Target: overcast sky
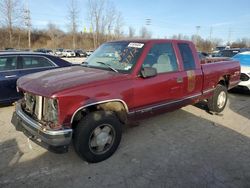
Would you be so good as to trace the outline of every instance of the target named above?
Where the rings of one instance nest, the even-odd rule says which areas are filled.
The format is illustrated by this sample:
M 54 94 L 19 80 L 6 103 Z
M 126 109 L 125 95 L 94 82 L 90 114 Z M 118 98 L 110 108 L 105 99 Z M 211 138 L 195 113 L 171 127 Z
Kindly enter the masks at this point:
M 204 1 L 196 0 L 152 0 L 148 1 L 138 0 L 129 0 L 117 1 L 113 0 L 116 7 L 122 14 L 124 21 L 123 31 L 128 34 L 128 27 L 131 26 L 135 28 L 138 34 L 140 28 L 146 24 L 146 19 L 150 19 L 151 21 L 149 26 L 147 26 L 152 33 L 154 38 L 162 38 L 171 36 L 174 34 L 182 34 L 191 36 L 197 32 L 197 26 L 200 26 L 199 35 L 205 38 L 209 38 L 211 33 L 212 38 L 221 38 L 225 41 L 234 40 L 245 37 L 250 38 L 250 0 L 208 0 Z M 55 24 L 63 30 L 67 32 L 67 17 L 70 0 L 60 1 L 62 0 L 25 0 L 29 2 L 29 6 L 31 13 L 33 28 L 46 28 L 47 24 L 50 22 Z M 88 10 L 87 7 L 87 0 L 78 0 L 79 18 L 79 30 L 83 30 L 84 27 L 89 28 L 90 23 L 87 17 Z

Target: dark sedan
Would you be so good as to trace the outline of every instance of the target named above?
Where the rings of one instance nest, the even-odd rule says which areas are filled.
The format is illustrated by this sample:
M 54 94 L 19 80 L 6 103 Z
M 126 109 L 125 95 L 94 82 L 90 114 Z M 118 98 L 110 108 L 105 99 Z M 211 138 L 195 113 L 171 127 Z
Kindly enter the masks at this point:
M 74 51 L 77 58 L 78 57 L 87 57 L 87 55 L 85 51 L 80 49 L 78 49 Z
M 22 52 L 0 52 L 0 104 L 11 103 L 19 99 L 21 96 L 16 90 L 16 82 L 18 78 L 25 75 L 38 72 L 57 68 L 64 67 L 72 66 L 72 64 L 66 61 L 54 56 L 47 54 L 40 53 Z

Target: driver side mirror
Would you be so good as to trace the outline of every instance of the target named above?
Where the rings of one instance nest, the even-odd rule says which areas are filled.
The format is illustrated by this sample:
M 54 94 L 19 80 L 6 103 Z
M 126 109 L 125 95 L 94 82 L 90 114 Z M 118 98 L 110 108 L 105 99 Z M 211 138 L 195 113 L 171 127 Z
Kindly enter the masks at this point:
M 142 77 L 144 78 L 148 78 L 153 77 L 157 75 L 157 70 L 155 68 L 151 67 L 146 67 L 142 68 L 141 72 L 140 72 Z

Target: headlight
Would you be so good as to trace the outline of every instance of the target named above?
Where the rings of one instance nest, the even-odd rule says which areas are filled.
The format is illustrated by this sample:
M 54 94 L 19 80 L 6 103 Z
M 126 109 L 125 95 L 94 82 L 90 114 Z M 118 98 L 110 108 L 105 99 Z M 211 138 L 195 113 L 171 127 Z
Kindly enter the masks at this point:
M 26 109 L 29 113 L 33 114 L 33 111 L 36 109 L 34 109 L 36 101 L 36 100 L 35 96 L 27 93 L 25 93 L 24 96 L 24 98 L 26 102 Z
M 52 124 L 57 124 L 58 118 L 58 103 L 57 99 L 51 99 L 45 98 L 44 103 L 44 120 L 47 122 L 54 123 Z

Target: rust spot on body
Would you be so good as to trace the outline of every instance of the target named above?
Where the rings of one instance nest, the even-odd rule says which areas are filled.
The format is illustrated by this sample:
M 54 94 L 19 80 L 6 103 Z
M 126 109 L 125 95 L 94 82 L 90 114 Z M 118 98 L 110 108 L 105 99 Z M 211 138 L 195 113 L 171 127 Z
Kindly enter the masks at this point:
M 187 88 L 188 92 L 190 92 L 194 91 L 195 87 L 195 82 L 196 84 L 195 77 L 196 79 L 195 74 L 196 73 L 192 70 L 188 71 L 187 72 L 188 81 L 188 85 Z

